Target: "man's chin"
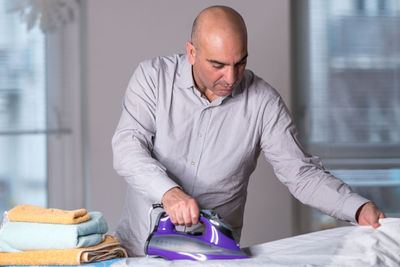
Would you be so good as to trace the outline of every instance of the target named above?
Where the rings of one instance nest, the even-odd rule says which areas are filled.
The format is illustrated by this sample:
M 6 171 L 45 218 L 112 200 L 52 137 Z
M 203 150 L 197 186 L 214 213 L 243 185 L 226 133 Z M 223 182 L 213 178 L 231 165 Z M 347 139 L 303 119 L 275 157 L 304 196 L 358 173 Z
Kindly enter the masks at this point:
M 219 89 L 216 93 L 216 95 L 221 96 L 227 96 L 231 94 L 233 89 L 231 88 L 229 89 Z
M 230 95 L 232 93 L 230 92 L 222 92 L 224 93 L 219 92 L 218 94 L 215 94 L 219 97 L 225 97 Z

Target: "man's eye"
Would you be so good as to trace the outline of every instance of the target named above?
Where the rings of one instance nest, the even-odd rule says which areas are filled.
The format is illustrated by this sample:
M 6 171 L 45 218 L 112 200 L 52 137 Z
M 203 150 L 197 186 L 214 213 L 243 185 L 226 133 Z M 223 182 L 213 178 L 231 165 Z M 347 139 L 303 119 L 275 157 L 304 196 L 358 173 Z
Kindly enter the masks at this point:
M 214 68 L 219 69 L 221 69 L 225 66 L 221 65 L 213 65 Z

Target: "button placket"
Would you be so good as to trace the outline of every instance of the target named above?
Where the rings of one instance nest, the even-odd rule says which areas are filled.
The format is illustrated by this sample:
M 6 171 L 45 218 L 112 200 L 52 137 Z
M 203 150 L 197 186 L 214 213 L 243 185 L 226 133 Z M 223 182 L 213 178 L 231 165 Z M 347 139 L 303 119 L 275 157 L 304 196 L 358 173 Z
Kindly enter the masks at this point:
M 210 107 L 205 107 L 201 112 L 199 120 L 198 128 L 196 129 L 197 131 L 197 135 L 195 139 L 195 145 L 193 148 L 193 156 L 190 162 L 190 166 L 192 169 L 191 171 L 194 178 L 191 191 L 193 192 L 196 182 L 198 170 L 202 154 L 203 154 L 205 138 L 207 132 L 211 117 L 212 112 Z

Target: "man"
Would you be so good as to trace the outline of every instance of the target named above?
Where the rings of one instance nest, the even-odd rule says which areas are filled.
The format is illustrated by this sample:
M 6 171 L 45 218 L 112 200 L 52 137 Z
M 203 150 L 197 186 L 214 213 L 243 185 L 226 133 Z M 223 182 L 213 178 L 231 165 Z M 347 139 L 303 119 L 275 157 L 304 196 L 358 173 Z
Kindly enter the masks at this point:
M 126 179 L 128 187 L 123 214 L 115 233 L 131 256 L 143 254 L 143 246 L 149 231 L 148 211 L 153 203 L 162 203 L 173 224 L 189 226 L 198 222 L 200 208 L 214 210 L 233 227 L 234 237 L 239 241 L 241 232 L 248 180 L 255 168 L 258 156 L 262 152 L 272 165 L 277 176 L 299 200 L 337 218 L 365 225 L 379 226 L 378 219 L 384 217 L 383 213 L 371 202 L 352 192 L 348 186 L 324 170 L 318 158 L 307 155 L 301 148 L 296 138 L 296 130 L 288 111 L 278 93 L 264 81 L 245 68 L 247 59 L 247 33 L 245 24 L 241 16 L 231 8 L 222 6 L 213 6 L 202 11 L 195 20 L 192 31 L 192 41 L 186 43 L 187 55 L 175 55 L 141 62 L 131 79 L 124 100 L 122 115 L 113 140 L 114 166 L 118 173 Z

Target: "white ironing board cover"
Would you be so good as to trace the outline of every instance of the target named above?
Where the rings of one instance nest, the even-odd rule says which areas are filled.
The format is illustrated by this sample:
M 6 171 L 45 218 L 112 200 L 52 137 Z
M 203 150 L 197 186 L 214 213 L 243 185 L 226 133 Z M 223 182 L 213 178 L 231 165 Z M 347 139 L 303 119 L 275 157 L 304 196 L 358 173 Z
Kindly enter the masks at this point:
M 250 259 L 238 260 L 216 260 L 204 262 L 189 261 L 185 260 L 174 261 L 170 261 L 159 258 L 142 257 L 140 258 L 127 258 L 112 263 L 111 267 L 124 266 L 180 266 L 184 267 L 195 266 L 227 267 L 246 266 L 350 266 L 400 266 L 400 218 L 386 218 L 379 221 L 383 224 L 376 230 L 368 226 L 349 226 L 320 231 L 279 240 L 253 246 L 247 248 L 251 254 Z

